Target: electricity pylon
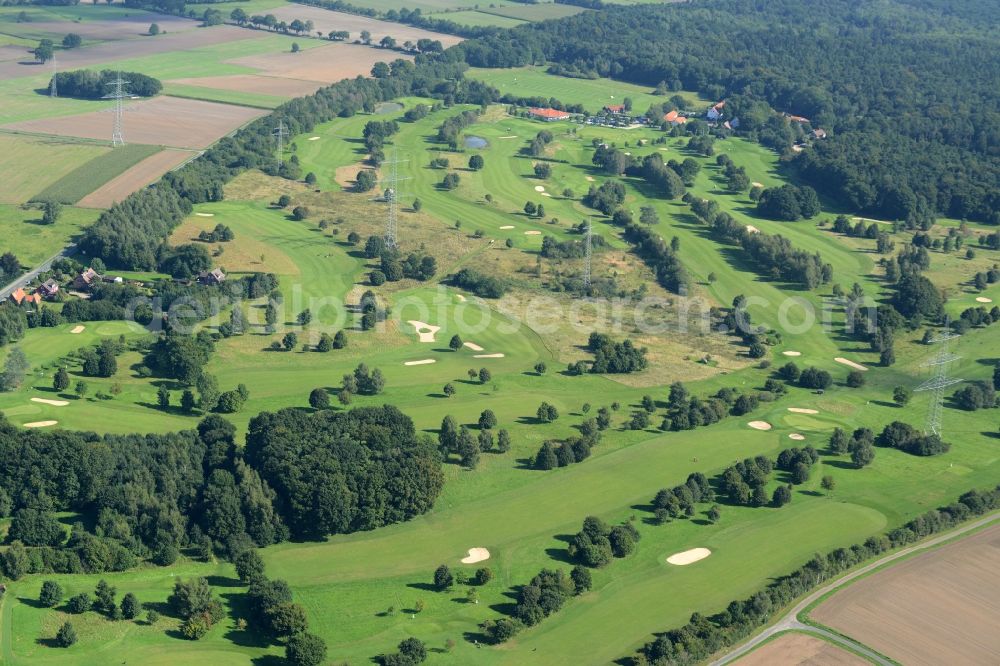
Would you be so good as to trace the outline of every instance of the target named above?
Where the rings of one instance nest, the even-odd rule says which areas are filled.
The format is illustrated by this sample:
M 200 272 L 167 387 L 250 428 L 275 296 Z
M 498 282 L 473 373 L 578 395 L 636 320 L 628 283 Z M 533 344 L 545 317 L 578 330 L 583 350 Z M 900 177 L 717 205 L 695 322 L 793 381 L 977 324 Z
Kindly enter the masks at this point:
M 272 134 L 277 140 L 277 161 L 280 166 L 283 162 L 284 139 L 287 135 L 287 131 L 284 127 L 282 120 L 279 120 L 278 126 L 272 130 Z
M 112 143 L 113 147 L 125 146 L 125 141 L 123 127 L 123 121 L 125 109 L 125 101 L 129 96 L 126 87 L 129 82 L 122 79 L 120 71 L 115 80 L 107 84 L 111 89 L 111 93 L 102 97 L 105 99 L 112 99 L 115 103 L 113 109 L 113 122 Z
M 397 159 L 395 147 L 393 150 L 391 160 L 382 164 L 389 167 L 389 175 L 384 180 L 383 199 L 388 205 L 388 209 L 384 239 L 386 247 L 394 250 L 398 245 L 398 205 L 401 195 L 399 183 L 410 179 L 406 177 L 400 177 L 398 173 L 398 165 L 409 161 Z
M 585 240 L 585 256 L 583 282 L 585 292 L 589 291 L 591 285 L 592 273 L 592 224 L 590 220 L 587 221 Z
M 951 341 L 961 336 L 957 334 L 948 332 L 931 339 L 929 343 L 940 345 L 937 354 L 922 366 L 934 368 L 934 376 L 915 388 L 915 392 L 929 392 L 931 396 L 925 427 L 925 435 L 933 434 L 941 437 L 944 394 L 944 389 L 965 380 L 948 376 L 947 367 L 961 357 L 951 353 L 949 349 Z

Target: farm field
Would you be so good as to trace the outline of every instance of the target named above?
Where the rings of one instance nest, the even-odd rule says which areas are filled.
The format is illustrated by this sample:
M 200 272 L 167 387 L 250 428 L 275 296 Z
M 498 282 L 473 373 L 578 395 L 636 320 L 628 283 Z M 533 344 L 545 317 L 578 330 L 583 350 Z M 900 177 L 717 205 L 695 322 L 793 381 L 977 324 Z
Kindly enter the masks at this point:
M 65 204 L 75 204 L 87 195 L 114 179 L 120 177 L 136 165 L 160 152 L 161 147 L 138 144 L 131 144 L 106 152 L 78 167 L 36 194 L 31 200 L 38 201 L 54 201 Z
M 64 207 L 58 221 L 52 225 L 41 224 L 42 211 L 36 207 L 24 208 L 17 206 L 0 204 L 0 235 L 3 239 L 2 252 L 12 251 L 22 263 L 32 266 L 48 258 L 57 252 L 97 218 L 99 211 L 68 207 Z
M 478 10 L 464 10 L 466 11 L 449 12 L 440 16 L 461 25 L 476 27 L 482 27 L 486 26 L 504 28 L 511 28 L 526 23 L 526 20 Z
M 526 97 L 554 98 L 565 104 L 582 104 L 588 112 L 598 112 L 604 105 L 620 103 L 626 97 L 631 97 L 636 109 L 644 110 L 654 103 L 664 103 L 666 98 L 653 95 L 650 88 L 608 79 L 578 79 L 549 75 L 541 67 L 524 67 L 520 68 L 498 69 L 471 68 L 466 74 L 467 78 L 482 80 L 505 93 Z M 708 106 L 707 100 L 700 100 L 694 93 L 670 92 L 685 96 L 691 104 Z
M 1000 617 L 1000 605 L 997 601 L 1000 584 L 1000 526 L 994 525 L 975 534 L 886 568 L 862 579 L 839 591 L 811 611 L 810 617 L 873 648 L 899 662 L 908 664 L 985 663 L 993 659 L 1000 649 L 1000 640 L 992 630 Z
M 816 637 L 798 633 L 786 633 L 771 641 L 736 662 L 737 666 L 770 666 L 774 664 L 793 666 L 811 664 L 826 666 L 864 666 L 868 661 Z
M 166 173 L 196 156 L 197 152 L 167 149 L 157 152 L 142 160 L 123 173 L 111 179 L 79 200 L 76 205 L 85 208 L 108 208 L 113 204 L 122 200 L 130 194 L 156 181 Z
M 19 204 L 27 202 L 34 195 L 63 178 L 77 168 L 110 151 L 110 146 L 58 137 L 37 137 L 0 134 L 0 153 L 5 157 L 0 163 L 0 180 L 3 184 L 0 194 L 0 204 Z
M 588 10 L 572 5 L 549 3 L 525 4 L 516 3 L 494 7 L 480 8 L 481 12 L 528 21 L 538 21 L 561 18 L 574 15 Z
M 136 102 L 128 113 L 128 123 L 126 127 L 126 139 L 133 143 L 168 146 L 178 148 L 206 148 L 220 138 L 266 113 L 264 110 L 210 102 L 161 96 L 152 99 Z M 5 126 L 13 130 L 103 140 L 111 134 L 112 117 L 108 113 L 92 112 L 81 115 L 21 122 Z
M 295 19 L 313 21 L 314 29 L 326 33 L 333 31 L 344 30 L 350 32 L 350 40 L 360 39 L 360 32 L 367 29 L 371 34 L 372 42 L 376 44 L 385 36 L 392 36 L 400 45 L 405 41 L 416 41 L 422 38 L 437 40 L 446 48 L 462 41 L 460 37 L 435 32 L 403 24 L 384 21 L 363 16 L 332 11 L 304 5 L 290 4 L 267 12 L 274 15 L 279 19 L 290 22 Z

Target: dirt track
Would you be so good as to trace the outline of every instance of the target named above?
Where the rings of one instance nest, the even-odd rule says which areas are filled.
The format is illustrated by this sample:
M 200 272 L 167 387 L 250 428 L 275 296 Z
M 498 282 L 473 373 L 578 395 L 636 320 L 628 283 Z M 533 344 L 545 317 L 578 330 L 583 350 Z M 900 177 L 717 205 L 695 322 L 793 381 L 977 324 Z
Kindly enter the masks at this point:
M 815 637 L 797 633 L 787 633 L 761 647 L 736 662 L 736 666 L 773 666 L 777 664 L 784 666 L 808 665 L 813 666 L 865 666 L 868 662 L 853 654 Z
M 156 181 L 164 174 L 197 154 L 193 151 L 167 149 L 155 154 L 140 162 L 124 173 L 114 178 L 81 200 L 77 205 L 86 208 L 109 208 L 113 203 L 121 201 L 130 194 Z
M 837 593 L 810 613 L 813 618 L 872 647 L 895 660 L 906 665 L 973 664 L 997 663 L 1000 653 L 1000 548 L 1000 525 L 995 525 L 974 535 L 879 572 Z
M 204 148 L 244 124 L 267 113 L 263 110 L 231 105 L 163 96 L 133 103 L 125 115 L 124 129 L 126 142 L 185 148 Z M 110 140 L 113 118 L 110 113 L 96 111 L 78 115 L 18 122 L 3 127 L 28 132 Z

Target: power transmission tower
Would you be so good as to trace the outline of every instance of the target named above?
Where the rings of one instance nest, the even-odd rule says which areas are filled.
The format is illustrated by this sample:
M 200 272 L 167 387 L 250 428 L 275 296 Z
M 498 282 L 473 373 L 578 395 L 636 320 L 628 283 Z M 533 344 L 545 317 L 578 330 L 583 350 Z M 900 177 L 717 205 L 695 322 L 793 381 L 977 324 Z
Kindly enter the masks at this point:
M 934 368 L 934 376 L 915 388 L 915 392 L 929 392 L 931 396 L 925 427 L 925 434 L 941 435 L 944 394 L 944 389 L 965 380 L 948 376 L 947 367 L 961 357 L 950 352 L 950 342 L 961 336 L 953 333 L 945 333 L 930 340 L 930 343 L 940 345 L 937 354 L 922 366 Z
M 277 140 L 277 161 L 280 166 L 283 162 L 284 139 L 287 135 L 287 131 L 284 127 L 283 121 L 279 120 L 278 127 L 273 129 L 272 134 Z
M 388 211 L 384 238 L 386 246 L 391 249 L 395 249 L 398 245 L 398 203 L 402 194 L 398 183 L 410 179 L 398 176 L 398 165 L 409 161 L 397 159 L 396 151 L 394 147 L 391 160 L 383 163 L 383 167 L 388 166 L 389 170 L 388 177 L 384 179 L 383 199 L 388 205 Z
M 54 53 L 51 61 L 52 65 L 52 78 L 50 84 L 50 98 L 57 98 L 58 96 L 57 79 L 56 81 L 57 73 L 57 59 Z
M 592 229 L 591 222 L 589 219 L 587 223 L 585 241 L 585 257 L 583 281 L 585 293 L 589 291 L 591 285 L 592 269 Z
M 110 99 L 114 100 L 113 114 L 114 118 L 113 124 L 112 143 L 113 147 L 125 146 L 125 141 L 123 127 L 123 121 L 125 109 L 125 100 L 129 98 L 129 94 L 126 89 L 129 82 L 122 79 L 120 71 L 115 80 L 106 85 L 111 86 L 112 92 L 102 98 L 106 99 Z

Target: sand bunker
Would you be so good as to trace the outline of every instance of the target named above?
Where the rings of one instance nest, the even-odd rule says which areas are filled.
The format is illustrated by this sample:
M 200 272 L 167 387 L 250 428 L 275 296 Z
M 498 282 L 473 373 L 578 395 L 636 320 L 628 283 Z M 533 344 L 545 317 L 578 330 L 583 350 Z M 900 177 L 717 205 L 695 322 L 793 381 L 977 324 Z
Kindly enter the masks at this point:
M 516 135 L 511 135 L 507 136 L 497 137 L 500 139 L 514 139 L 519 137 Z
M 214 214 L 210 213 L 198 212 L 194 215 L 201 217 L 214 217 Z
M 534 187 L 534 190 L 537 192 L 543 192 L 545 191 L 545 187 L 540 185 L 538 185 Z
M 516 227 L 513 225 L 502 225 L 504 226 L 500 226 L 499 229 L 504 230 L 514 229 Z
M 85 326 L 81 325 L 77 325 L 69 332 L 72 334 L 77 334 L 81 333 L 85 330 Z
M 751 185 L 753 187 L 763 187 L 763 184 L 759 182 L 752 182 Z
M 67 406 L 69 403 L 68 401 L 60 400 L 54 400 L 34 397 L 30 399 L 33 402 L 59 407 Z
M 975 300 L 980 303 L 993 303 L 992 299 L 985 297 L 977 297 Z
M 806 408 L 801 408 L 791 407 L 787 409 L 789 412 L 801 414 L 819 414 L 818 410 Z
M 315 141 L 320 139 L 322 137 L 317 136 L 313 136 L 308 139 L 310 141 Z
M 766 431 L 771 429 L 772 425 L 764 421 L 753 421 L 748 423 L 748 426 L 754 429 L 759 430 Z
M 667 563 L 680 566 L 688 565 L 706 558 L 712 553 L 708 548 L 696 548 L 674 554 L 667 558 Z
M 791 357 L 797 357 L 801 356 L 801 352 L 797 351 L 795 351 L 788 350 L 782 352 L 783 355 Z
M 490 553 L 486 548 L 478 547 L 468 549 L 468 555 L 460 561 L 464 564 L 475 564 L 486 560 L 490 558 Z
M 480 354 L 474 355 L 474 358 L 503 358 L 505 355 L 502 353 L 493 353 L 491 354 Z
M 471 342 L 464 342 L 464 346 L 474 351 L 483 351 L 483 347 L 482 347 L 475 343 Z
M 541 235 L 542 232 L 537 230 L 530 230 L 523 233 L 526 235 Z
M 804 441 L 806 437 L 801 434 L 797 433 L 791 433 L 790 435 L 789 433 L 789 438 L 796 441 Z
M 54 420 L 50 420 L 48 421 L 42 421 L 29 423 L 25 423 L 24 426 L 26 428 L 34 428 L 49 427 L 57 424 L 59 422 Z
M 593 182 L 595 181 L 594 177 L 591 176 L 587 176 L 585 177 L 588 182 Z
M 833 359 L 837 362 L 860 371 L 866 371 L 869 369 L 862 365 L 842 357 L 837 357 Z
M 750 233 L 760 233 L 759 229 L 752 225 L 746 225 L 746 230 Z
M 541 196 L 548 197 L 549 197 L 553 196 L 549 193 L 547 192 L 543 192 L 542 191 Z
M 426 323 L 415 320 L 408 320 L 407 323 L 413 326 L 416 330 L 420 342 L 434 342 L 436 333 L 440 330 L 440 327 L 431 325 Z
M 455 296 L 457 300 L 461 302 L 465 302 L 467 300 L 465 296 L 461 294 L 456 294 Z
M 436 359 L 424 359 L 420 360 L 403 362 L 405 366 L 413 366 L 431 364 L 436 363 Z

